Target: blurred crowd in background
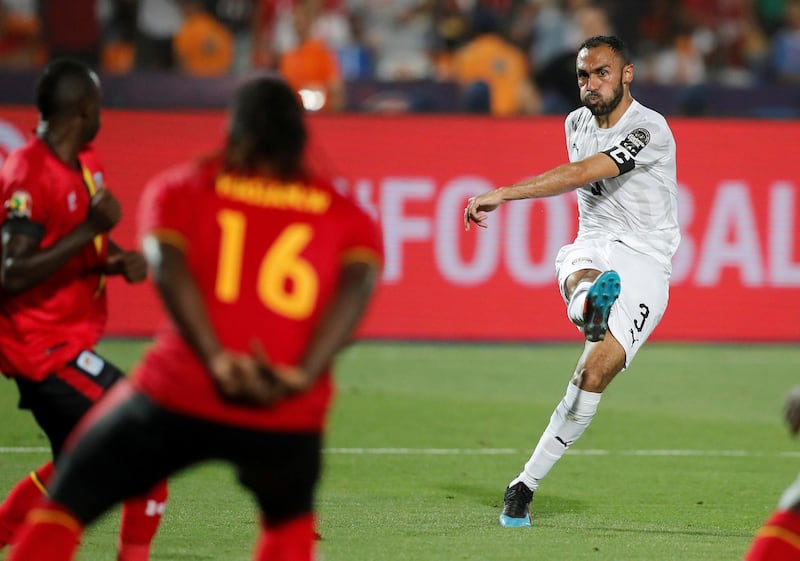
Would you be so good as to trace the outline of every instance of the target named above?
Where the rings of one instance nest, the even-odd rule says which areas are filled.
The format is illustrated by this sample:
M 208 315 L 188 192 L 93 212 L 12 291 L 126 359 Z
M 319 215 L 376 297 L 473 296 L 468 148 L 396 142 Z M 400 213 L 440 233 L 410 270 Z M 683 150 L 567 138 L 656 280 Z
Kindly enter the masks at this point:
M 687 85 L 720 84 L 745 87 L 756 83 L 800 84 L 800 0 L 0 0 L 0 70 L 39 68 L 52 57 L 69 56 L 87 62 L 104 73 L 167 72 L 207 77 L 238 76 L 261 69 L 279 71 L 301 94 L 307 108 L 324 111 L 341 111 L 349 82 L 368 80 L 396 82 L 422 80 L 458 83 L 459 105 L 465 111 L 503 115 L 557 113 L 578 105 L 574 64 L 577 46 L 590 35 L 617 34 L 629 44 L 634 58 L 636 83 Z

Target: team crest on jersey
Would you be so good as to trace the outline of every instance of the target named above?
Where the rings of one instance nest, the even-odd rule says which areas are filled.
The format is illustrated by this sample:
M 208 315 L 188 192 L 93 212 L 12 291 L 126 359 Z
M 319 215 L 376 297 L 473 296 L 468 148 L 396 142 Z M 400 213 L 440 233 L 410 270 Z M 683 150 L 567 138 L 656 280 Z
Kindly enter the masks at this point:
M 637 128 L 626 136 L 619 144 L 626 149 L 634 158 L 649 142 L 651 137 L 649 131 L 643 128 Z
M 25 191 L 20 190 L 12 193 L 11 197 L 4 203 L 8 218 L 30 218 L 32 207 L 32 200 L 30 194 Z

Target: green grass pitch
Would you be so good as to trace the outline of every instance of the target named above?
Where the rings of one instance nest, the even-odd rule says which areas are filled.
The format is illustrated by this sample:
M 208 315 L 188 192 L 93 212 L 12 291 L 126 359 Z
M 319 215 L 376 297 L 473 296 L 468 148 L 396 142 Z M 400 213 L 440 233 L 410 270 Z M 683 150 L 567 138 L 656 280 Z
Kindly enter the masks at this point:
M 347 348 L 338 362 L 338 394 L 326 443 L 325 469 L 318 495 L 320 550 L 322 561 L 510 561 L 514 560 L 717 561 L 741 559 L 753 533 L 800 470 L 800 443 L 791 440 L 782 420 L 782 402 L 789 389 L 800 380 L 800 346 L 649 344 L 608 389 L 593 424 L 544 481 L 534 500 L 534 528 L 503 529 L 496 524 L 506 483 L 518 473 L 565 388 L 580 349 L 579 343 L 552 345 L 419 344 L 369 342 Z M 152 552 L 152 561 L 249 560 L 255 532 L 253 504 L 224 465 L 211 464 L 182 473 L 171 481 L 171 498 Z M 0 396 L 0 484 L 4 493 L 28 470 L 47 460 L 46 441 L 27 412 L 17 411 L 15 384 L 4 379 Z M 113 560 L 119 512 L 113 511 L 85 535 L 80 561 Z M 107 341 L 99 350 L 125 369 L 135 362 L 145 343 L 137 341 Z

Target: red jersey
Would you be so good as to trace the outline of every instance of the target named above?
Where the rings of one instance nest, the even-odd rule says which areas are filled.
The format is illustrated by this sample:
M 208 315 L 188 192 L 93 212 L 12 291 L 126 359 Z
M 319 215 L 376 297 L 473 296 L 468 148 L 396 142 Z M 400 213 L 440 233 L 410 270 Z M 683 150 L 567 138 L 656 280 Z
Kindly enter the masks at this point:
M 259 340 L 271 362 L 297 366 L 305 351 L 321 317 L 336 291 L 342 265 L 352 261 L 381 262 L 382 248 L 378 227 L 356 204 L 320 181 L 284 184 L 257 177 L 221 173 L 218 162 L 206 162 L 173 169 L 149 182 L 140 204 L 139 223 L 141 236 L 153 235 L 183 248 L 189 268 L 199 288 L 212 324 L 223 347 L 249 354 L 252 340 Z M 221 400 L 209 374 L 171 322 L 161 331 L 134 374 L 134 383 L 155 401 L 175 411 L 228 424 L 254 428 L 296 431 L 321 430 L 332 394 L 330 366 L 310 390 L 267 409 L 236 406 Z
M 49 278 L 18 294 L 0 293 L 0 369 L 5 375 L 41 380 L 50 372 L 75 357 L 79 350 L 94 347 L 102 334 L 107 318 L 104 276 L 99 271 L 105 262 L 107 254 L 107 235 L 99 235 Z M 24 146 L 11 154 L 0 169 L 0 195 L 5 206 L 4 226 L 14 231 L 18 228 L 40 237 L 40 247 L 49 247 L 85 220 L 92 194 L 103 185 L 102 171 L 91 148 L 87 148 L 78 155 L 82 170 L 74 169 L 63 163 L 41 139 L 34 137 Z

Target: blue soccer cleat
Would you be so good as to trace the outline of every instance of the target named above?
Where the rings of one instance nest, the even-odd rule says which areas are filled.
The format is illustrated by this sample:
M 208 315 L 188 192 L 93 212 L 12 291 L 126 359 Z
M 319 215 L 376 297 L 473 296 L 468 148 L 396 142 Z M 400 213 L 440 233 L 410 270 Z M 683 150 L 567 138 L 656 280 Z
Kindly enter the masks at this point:
M 519 482 L 506 489 L 504 497 L 504 505 L 503 510 L 499 518 L 499 524 L 504 527 L 527 527 L 531 526 L 530 504 L 533 497 L 533 491 L 528 488 L 524 483 Z
M 621 285 L 619 274 L 613 270 L 609 270 L 598 276 L 593 284 L 589 289 L 586 299 L 584 314 L 584 324 L 583 329 L 586 340 L 592 342 L 603 341 L 608 328 L 607 322 L 612 305 L 617 299 L 620 293 Z

